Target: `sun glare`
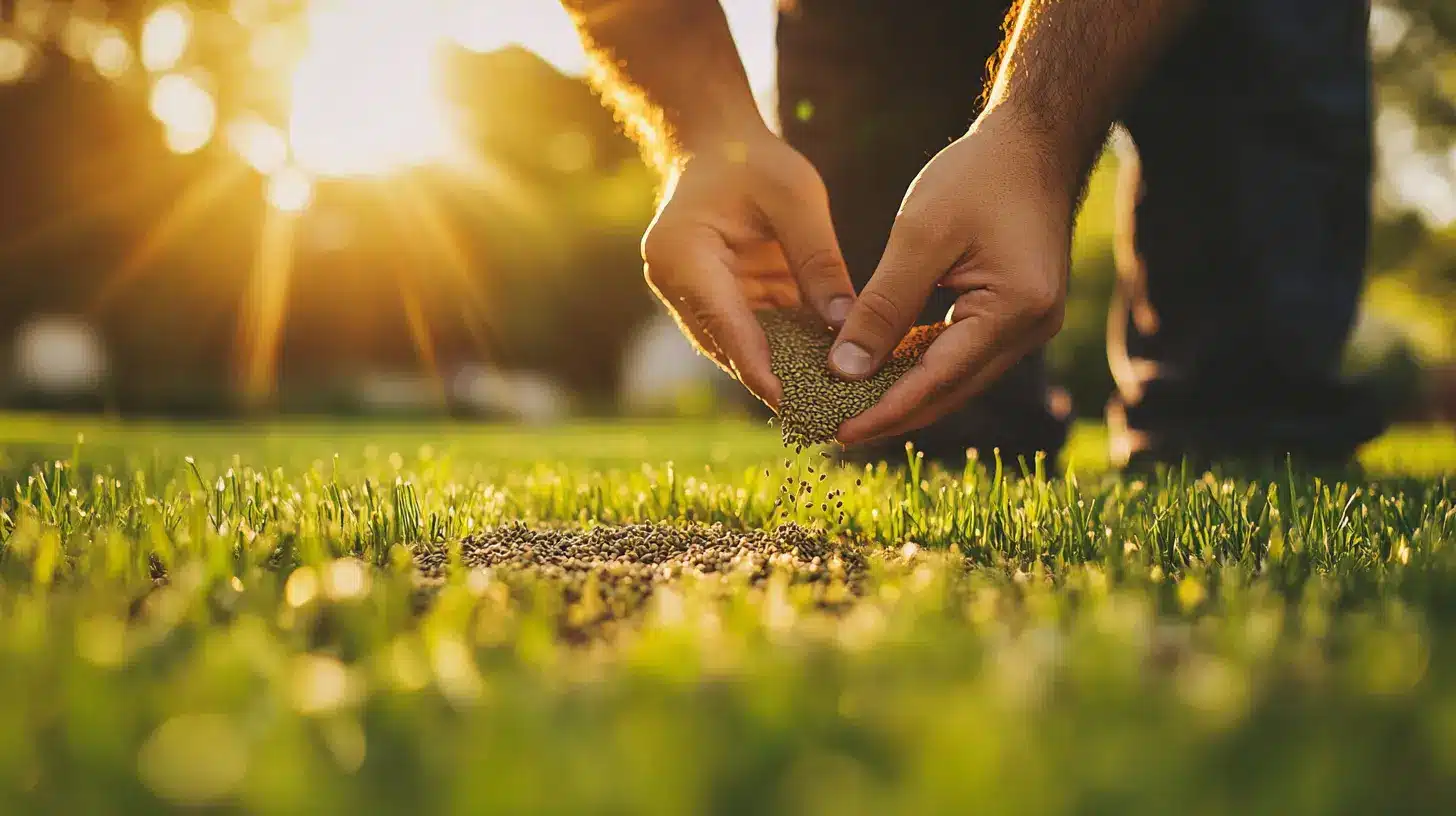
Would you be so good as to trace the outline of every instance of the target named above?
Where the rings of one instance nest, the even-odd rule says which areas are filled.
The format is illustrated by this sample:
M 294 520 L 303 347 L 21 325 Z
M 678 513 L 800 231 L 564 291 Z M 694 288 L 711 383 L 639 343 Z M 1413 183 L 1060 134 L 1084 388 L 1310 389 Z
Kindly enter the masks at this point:
M 31 63 L 33 56 L 33 49 L 25 43 L 8 37 L 0 36 L 0 83 L 7 83 L 17 81 L 25 75 Z
M 452 0 L 450 7 L 453 17 L 447 35 L 463 48 L 478 52 L 487 52 L 513 45 L 527 47 L 565 73 L 579 73 L 585 69 L 587 60 L 567 13 L 560 3 L 547 0 Z
M 108 79 L 118 79 L 131 68 L 133 61 L 132 50 L 125 38 L 116 30 L 110 29 L 100 34 L 92 46 L 90 52 L 91 62 L 99 74 Z
M 192 33 L 192 16 L 188 7 L 181 3 L 172 3 L 158 9 L 147 18 L 141 33 L 140 50 L 144 67 L 153 72 L 167 71 L 177 65 L 186 52 Z
M 150 99 L 150 109 L 155 118 L 165 126 L 167 144 L 174 152 L 185 154 L 197 151 L 209 142 L 215 130 L 217 111 L 212 95 L 195 80 L 185 74 L 168 74 L 158 79 L 153 87 Z
M 271 175 L 282 169 L 288 160 L 289 148 L 286 137 L 280 130 L 258 117 L 251 116 L 231 122 L 226 129 L 226 137 L 229 145 L 249 166 L 262 175 Z
M 276 172 L 270 176 L 267 191 L 268 202 L 273 208 L 286 213 L 298 213 L 307 209 L 311 203 L 313 194 L 313 185 L 308 176 L 297 168 L 287 167 Z
M 305 169 L 320 176 L 352 176 L 380 174 L 425 164 L 444 157 L 451 147 L 449 111 L 442 97 L 437 68 L 446 7 L 438 0 L 405 3 L 394 0 L 339 0 L 316 3 L 309 13 L 309 45 L 293 76 L 289 137 L 295 160 Z
M 452 108 L 443 94 L 441 68 L 451 46 L 484 52 L 512 45 L 527 46 L 566 72 L 579 71 L 585 61 L 566 14 L 558 4 L 537 0 L 313 0 L 300 3 L 302 18 L 280 16 L 274 0 L 230 0 L 227 19 L 247 31 L 245 58 L 263 73 L 281 72 L 276 92 L 284 104 L 282 120 L 269 121 L 251 110 L 221 112 L 212 89 L 211 76 L 201 70 L 193 40 L 211 42 L 216 17 L 192 11 L 187 3 L 176 0 L 158 5 L 145 19 L 135 53 L 119 35 L 101 25 L 88 41 L 88 58 L 103 76 L 119 80 L 136 61 L 153 76 L 151 108 L 165 128 L 166 143 L 173 152 L 192 153 L 210 143 L 223 115 L 225 146 L 253 170 L 269 178 L 287 166 L 314 179 L 385 175 L 444 161 L 459 167 L 470 158 L 458 142 Z M 22 42 L 0 38 L 0 83 L 24 76 L 32 54 Z M 561 144 L 563 161 L 575 167 L 581 158 Z
M 486 298 L 472 258 L 426 185 L 405 171 L 430 165 L 447 165 L 463 183 L 526 210 L 532 203 L 530 191 L 489 158 L 467 148 L 457 127 L 457 113 L 446 97 L 444 73 L 456 48 L 485 52 L 511 45 L 527 46 L 568 74 L 580 70 L 584 60 L 566 15 L 550 0 L 234 0 L 209 7 L 180 0 L 154 1 L 134 43 L 100 17 L 81 16 L 75 3 L 65 33 L 66 53 L 120 86 L 147 88 L 147 108 L 162 128 L 167 148 L 177 154 L 197 153 L 217 140 L 216 163 L 199 164 L 199 175 L 155 224 L 96 298 L 99 303 L 153 268 L 162 250 L 183 239 L 224 200 L 261 179 L 264 213 L 238 345 L 249 399 L 267 400 L 274 382 L 298 235 L 316 235 L 310 212 L 321 189 L 345 189 L 333 179 L 389 175 L 389 185 L 358 185 L 354 192 L 388 190 L 375 201 L 413 237 L 409 249 L 421 262 L 416 269 L 439 274 L 432 283 L 449 287 L 466 326 L 483 326 Z M 40 54 L 40 43 L 57 34 L 45 0 L 23 0 L 14 6 L 13 27 L 0 36 L 0 85 L 26 79 Z M 434 380 L 439 380 L 420 280 L 398 268 L 395 275 L 417 353 Z M 567 173 L 590 166 L 593 148 L 586 136 L 572 131 L 541 145 L 552 164 Z M 121 82 L 144 68 L 145 82 Z M 489 340 L 472 330 L 476 343 L 484 350 Z

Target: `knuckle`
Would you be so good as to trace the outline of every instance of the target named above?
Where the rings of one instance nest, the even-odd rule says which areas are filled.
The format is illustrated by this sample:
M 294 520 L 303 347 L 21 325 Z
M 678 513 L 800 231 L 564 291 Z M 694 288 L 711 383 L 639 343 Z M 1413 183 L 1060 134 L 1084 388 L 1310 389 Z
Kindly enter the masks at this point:
M 1054 309 L 1051 310 L 1043 320 L 1043 340 L 1049 340 L 1057 335 L 1063 327 L 1065 319 L 1065 306 L 1063 302 L 1059 302 Z
M 940 247 L 953 240 L 957 232 L 956 225 L 953 219 L 939 208 L 907 200 L 896 219 L 893 229 L 898 239 L 906 246 L 915 248 L 924 249 Z
M 1039 324 L 1055 320 L 1060 323 L 1059 313 L 1063 311 L 1063 287 L 1051 281 L 1029 281 L 1020 286 L 1017 294 L 1022 314 L 1028 319 Z
M 897 339 L 897 334 L 903 331 L 905 326 L 905 310 L 891 298 L 874 288 L 867 288 L 859 297 L 856 306 L 860 316 L 860 327 L 868 333 L 882 340 L 889 341 Z
M 654 226 L 645 233 L 640 244 L 640 250 L 643 260 L 650 265 L 660 263 L 667 253 L 668 245 L 671 240 L 670 236 L 661 228 Z
M 958 355 L 943 363 L 933 374 L 933 383 L 931 394 L 936 397 L 942 397 L 947 395 L 973 376 L 976 372 L 975 362 L 970 356 Z
M 825 194 L 825 188 L 819 173 L 809 161 L 796 152 L 786 152 L 783 160 L 775 167 L 776 171 L 766 175 L 772 190 L 796 199 L 811 199 Z
M 845 277 L 845 264 L 841 254 L 831 248 L 820 248 L 810 252 L 799 264 L 799 275 L 804 282 L 811 284 L 835 283 Z
M 767 212 L 782 216 L 803 211 L 807 208 L 816 208 L 826 206 L 828 201 L 827 189 L 817 169 L 805 159 L 795 153 L 791 160 L 778 163 L 756 178 L 754 190 L 760 205 Z

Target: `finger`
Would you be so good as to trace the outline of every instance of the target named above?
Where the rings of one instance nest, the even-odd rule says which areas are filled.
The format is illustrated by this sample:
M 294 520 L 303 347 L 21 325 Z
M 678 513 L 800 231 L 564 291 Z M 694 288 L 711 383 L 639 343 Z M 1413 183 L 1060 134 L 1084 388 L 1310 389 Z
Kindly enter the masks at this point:
M 731 361 L 706 331 L 697 322 L 692 315 L 672 308 L 670 298 L 654 285 L 653 290 L 683 334 L 687 337 L 697 351 L 707 357 L 726 373 L 733 374 Z
M 676 317 L 683 328 L 702 350 L 738 379 L 757 397 L 771 407 L 778 406 L 781 391 L 779 382 L 773 374 L 767 340 L 747 301 L 724 260 L 709 253 L 684 254 L 683 260 L 675 261 L 671 270 L 658 269 L 649 263 L 646 271 L 649 283 Z
M 947 238 L 945 230 L 928 227 L 923 217 L 911 217 L 902 213 L 893 226 L 886 250 L 876 271 L 855 302 L 830 353 L 829 366 L 842 377 L 852 380 L 864 379 L 878 370 L 912 326 L 937 282 L 957 260 L 963 248 Z
M 775 240 L 733 248 L 734 255 L 733 264 L 735 274 L 744 290 L 751 310 L 796 308 L 801 305 L 800 289 L 790 271 L 781 247 Z
M 766 272 L 760 275 L 754 274 L 739 274 L 736 279 L 751 310 L 794 308 L 800 304 L 799 291 L 795 282 L 784 270 L 776 272 Z
M 765 285 L 765 293 L 767 306 L 776 309 L 791 309 L 799 307 L 802 303 L 798 287 L 790 280 L 773 281 Z
M 1026 352 L 1017 350 L 1028 345 L 1018 337 L 1007 337 L 1001 329 L 1005 325 L 990 313 L 982 312 L 968 316 L 946 329 L 926 351 L 918 364 L 903 375 L 876 404 L 841 425 L 837 438 L 845 444 L 854 444 L 921 427 L 993 382 L 1009 365 L 1004 358 L 1011 357 L 1012 362 Z
M 859 417 L 847 421 L 838 433 L 848 437 L 839 439 L 844 444 L 863 444 L 887 438 L 897 437 L 928 426 L 957 411 L 969 401 L 993 385 L 995 381 L 1020 360 L 1025 354 L 1008 353 L 1000 355 L 987 364 L 986 374 L 970 379 L 962 386 L 915 409 L 904 418 L 873 430 L 865 431 L 850 425 Z
M 832 327 L 839 328 L 849 314 L 854 300 L 854 291 L 833 224 L 827 196 L 821 189 L 807 202 L 801 197 L 788 197 L 770 204 L 765 210 L 790 268 L 807 302 Z
M 772 307 L 772 301 L 767 284 L 762 280 L 747 276 L 739 278 L 739 286 L 745 300 L 753 311 Z
M 954 391 L 976 371 L 992 352 L 993 333 L 989 328 L 987 318 L 978 315 L 967 318 L 945 330 L 926 351 L 919 363 L 903 375 L 873 406 L 842 424 L 837 439 L 846 444 L 853 444 L 884 436 L 925 406 L 939 401 L 941 397 Z

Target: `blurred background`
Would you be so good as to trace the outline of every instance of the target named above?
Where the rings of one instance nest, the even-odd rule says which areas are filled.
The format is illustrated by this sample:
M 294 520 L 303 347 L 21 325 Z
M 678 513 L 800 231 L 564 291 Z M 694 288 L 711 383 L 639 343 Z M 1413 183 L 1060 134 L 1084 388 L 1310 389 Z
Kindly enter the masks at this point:
M 552 0 L 117 0 L 0 0 L 0 407 L 214 416 L 266 411 L 425 416 L 450 414 L 548 422 L 581 415 L 699 415 L 753 412 L 739 389 L 696 356 L 654 305 L 642 281 L 636 246 L 654 205 L 654 178 L 581 79 L 586 63 L 563 10 Z M 1377 210 L 1370 280 L 1349 358 L 1352 373 L 1375 379 L 1403 421 L 1456 420 L 1456 5 L 1446 0 L 1388 0 L 1373 5 L 1372 34 L 1379 97 Z M 1113 387 L 1104 352 L 1106 306 L 1113 286 L 1111 152 L 1092 186 L 1079 226 L 1071 304 L 1050 360 L 1081 415 L 1098 418 Z M 774 110 L 774 0 L 726 0 L 731 23 L 765 111 Z

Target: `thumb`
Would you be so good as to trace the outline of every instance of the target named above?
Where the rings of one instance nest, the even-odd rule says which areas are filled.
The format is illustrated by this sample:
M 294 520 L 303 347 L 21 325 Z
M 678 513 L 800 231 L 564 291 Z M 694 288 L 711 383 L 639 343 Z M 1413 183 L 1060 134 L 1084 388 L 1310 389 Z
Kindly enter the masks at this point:
M 833 224 L 827 197 L 821 188 L 807 200 L 797 197 L 777 203 L 766 214 L 771 220 L 773 230 L 805 299 L 830 326 L 839 327 L 849 314 L 854 300 L 854 291 Z
M 942 251 L 937 240 L 945 231 L 924 228 L 902 215 L 893 226 L 882 261 L 854 304 L 830 353 L 829 366 L 845 379 L 858 380 L 869 376 L 879 369 L 912 327 L 938 281 L 955 261 L 955 250 Z

